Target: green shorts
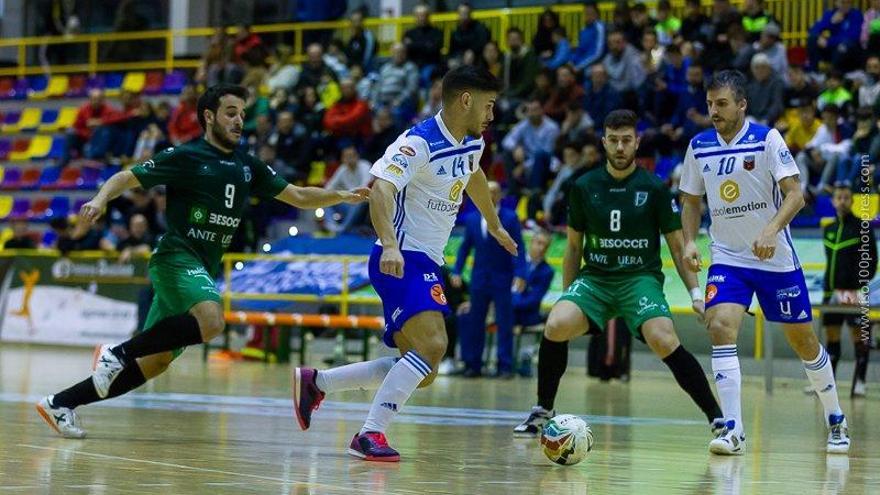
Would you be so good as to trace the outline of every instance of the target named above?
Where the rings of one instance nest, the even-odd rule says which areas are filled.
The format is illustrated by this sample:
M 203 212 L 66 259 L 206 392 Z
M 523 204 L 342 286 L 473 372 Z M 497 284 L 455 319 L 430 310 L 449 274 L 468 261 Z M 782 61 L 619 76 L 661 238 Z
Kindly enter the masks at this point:
M 149 264 L 149 274 L 155 294 L 149 311 L 144 324 L 144 329 L 148 330 L 157 322 L 168 317 L 184 313 L 200 302 L 208 301 L 221 302 L 221 297 L 213 279 L 200 261 L 190 255 L 175 253 L 173 254 L 154 255 Z M 172 352 L 177 357 L 185 350 L 181 348 Z
M 577 305 L 588 319 L 602 331 L 610 319 L 621 316 L 634 337 L 644 341 L 641 331 L 641 325 L 646 321 L 656 317 L 672 317 L 669 307 L 664 295 L 662 279 L 653 274 L 603 275 L 581 273 L 559 299 L 570 301 Z

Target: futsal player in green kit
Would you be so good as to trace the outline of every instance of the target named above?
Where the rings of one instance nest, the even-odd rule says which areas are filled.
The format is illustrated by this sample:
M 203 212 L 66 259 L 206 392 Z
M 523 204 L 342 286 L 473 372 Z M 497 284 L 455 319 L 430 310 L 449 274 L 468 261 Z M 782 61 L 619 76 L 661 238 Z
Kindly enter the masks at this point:
M 107 203 L 130 188 L 167 186 L 167 213 L 168 231 L 161 239 L 150 260 L 149 271 L 155 294 L 143 331 L 121 345 L 102 345 L 96 351 L 93 375 L 80 383 L 38 402 L 36 408 L 45 421 L 62 436 L 73 438 L 85 437 L 73 408 L 126 393 L 163 372 L 185 347 L 209 341 L 221 332 L 225 326 L 220 294 L 215 288 L 214 277 L 218 274 L 222 257 L 239 225 L 244 207 L 251 195 L 275 199 L 299 208 L 325 207 L 344 202 L 359 203 L 368 199 L 369 189 L 362 188 L 351 191 L 337 191 L 291 185 L 277 175 L 271 168 L 238 147 L 242 130 L 247 89 L 225 84 L 211 87 L 200 97 L 197 105 L 198 119 L 205 132 L 204 137 L 160 152 L 153 159 L 112 176 L 94 198 L 81 208 L 80 221 L 92 223 L 104 213 Z
M 607 159 L 605 166 L 596 168 L 580 177 L 569 192 L 567 242 L 563 265 L 563 284 L 565 291 L 550 312 L 539 351 L 538 378 L 538 403 L 525 421 L 513 430 L 516 436 L 534 436 L 539 434 L 545 422 L 555 415 L 554 403 L 559 383 L 567 367 L 568 341 L 585 333 L 590 328 L 603 330 L 610 319 L 621 316 L 635 337 L 646 343 L 670 368 L 677 382 L 702 410 L 714 430 L 723 427 L 722 413 L 711 391 L 705 373 L 695 358 L 680 343 L 673 326 L 670 309 L 663 292 L 663 277 L 659 235 L 664 234 L 679 275 L 690 293 L 694 311 L 702 317 L 704 304 L 696 276 L 682 262 L 683 239 L 678 208 L 670 191 L 654 174 L 636 166 L 634 159 L 639 142 L 636 132 L 637 115 L 629 110 L 614 110 L 605 119 L 603 142 Z

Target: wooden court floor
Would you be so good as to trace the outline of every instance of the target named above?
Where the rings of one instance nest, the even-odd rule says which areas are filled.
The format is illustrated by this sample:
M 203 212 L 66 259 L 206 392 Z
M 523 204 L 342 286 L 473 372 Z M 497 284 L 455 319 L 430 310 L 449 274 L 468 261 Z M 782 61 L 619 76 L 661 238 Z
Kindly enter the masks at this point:
M 90 363 L 91 351 L 0 345 L 0 493 L 35 494 L 381 494 L 693 494 L 880 494 L 880 384 L 869 384 L 869 399 L 842 402 L 850 422 L 854 445 L 850 457 L 824 455 L 824 432 L 817 400 L 801 393 L 802 382 L 781 383 L 773 397 L 764 395 L 759 381 L 748 382 L 743 390 L 749 453 L 739 458 L 716 458 L 707 453 L 708 429 L 697 410 L 666 374 L 638 371 L 630 384 L 605 384 L 583 377 L 583 368 L 571 368 L 562 385 L 557 411 L 584 415 L 594 430 L 597 445 L 586 461 L 575 467 L 556 467 L 544 459 L 535 441 L 513 439 L 510 432 L 534 401 L 535 379 L 506 381 L 441 378 L 428 390 L 418 391 L 388 433 L 392 444 L 402 452 L 402 463 L 390 465 L 368 463 L 346 456 L 346 445 L 365 417 L 370 396 L 362 392 L 331 397 L 315 415 L 311 431 L 301 433 L 293 420 L 289 394 L 289 366 L 212 361 L 203 365 L 198 352 L 190 349 L 166 375 L 134 394 L 78 409 L 90 436 L 84 440 L 59 439 L 37 416 L 32 405 L 40 396 L 84 378 Z

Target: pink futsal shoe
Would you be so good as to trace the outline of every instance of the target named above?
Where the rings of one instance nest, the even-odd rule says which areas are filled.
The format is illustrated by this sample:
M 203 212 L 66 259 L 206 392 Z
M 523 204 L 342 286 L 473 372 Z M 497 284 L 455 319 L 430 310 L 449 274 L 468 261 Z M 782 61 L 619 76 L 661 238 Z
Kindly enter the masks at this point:
M 387 439 L 383 433 L 377 432 L 364 432 L 366 433 L 354 435 L 348 450 L 349 454 L 367 461 L 384 462 L 399 462 L 400 458 L 399 453 L 388 445 Z
M 293 379 L 292 390 L 295 414 L 300 427 L 303 431 L 307 430 L 310 426 L 312 412 L 319 407 L 325 395 L 316 384 L 317 370 L 313 368 L 304 368 L 296 367 L 293 373 Z

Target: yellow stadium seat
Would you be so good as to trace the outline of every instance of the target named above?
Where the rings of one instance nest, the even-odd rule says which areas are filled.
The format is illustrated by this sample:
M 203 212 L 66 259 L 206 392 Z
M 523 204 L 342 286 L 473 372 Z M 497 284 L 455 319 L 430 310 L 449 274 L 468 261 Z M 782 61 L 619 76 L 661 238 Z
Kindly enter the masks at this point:
M 307 179 L 307 184 L 311 186 L 320 186 L 324 183 L 324 179 L 326 168 L 326 163 L 322 161 L 320 162 L 313 162 L 311 170 L 308 178 Z
M 122 85 L 122 90 L 123 90 L 135 93 L 141 93 L 144 87 L 146 79 L 146 74 L 143 72 L 129 72 L 124 77 Z
M 862 194 L 853 194 L 853 203 L 852 210 L 855 215 L 856 216 L 863 219 L 872 220 L 878 217 L 878 213 L 880 213 L 880 195 L 875 193 L 871 194 Z M 862 218 L 866 216 L 868 218 Z
M 17 125 L 19 131 L 31 130 L 35 130 L 40 124 L 42 116 L 42 109 L 29 107 L 24 109 Z
M 5 247 L 5 243 L 9 241 L 9 240 L 13 238 L 14 234 L 12 229 L 7 227 L 0 231 L 0 245 Z
M 69 78 L 65 75 L 55 75 L 50 78 L 46 88 L 42 91 L 35 91 L 29 94 L 29 99 L 39 100 L 54 97 L 64 96 L 68 89 L 69 85 Z
M 71 128 L 75 120 L 78 110 L 76 107 L 65 107 L 61 109 L 55 122 L 47 124 L 41 124 L 38 128 L 39 131 L 50 132 Z
M 1 164 L 0 167 L 0 182 L 1 184 L 5 176 L 5 169 Z
M 37 135 L 30 141 L 28 149 L 22 154 L 26 155 L 21 159 L 26 160 L 47 155 L 51 148 L 52 144 L 52 136 Z
M 8 217 L 12 211 L 13 203 L 13 197 L 4 195 L 0 197 L 0 219 L 4 219 Z

